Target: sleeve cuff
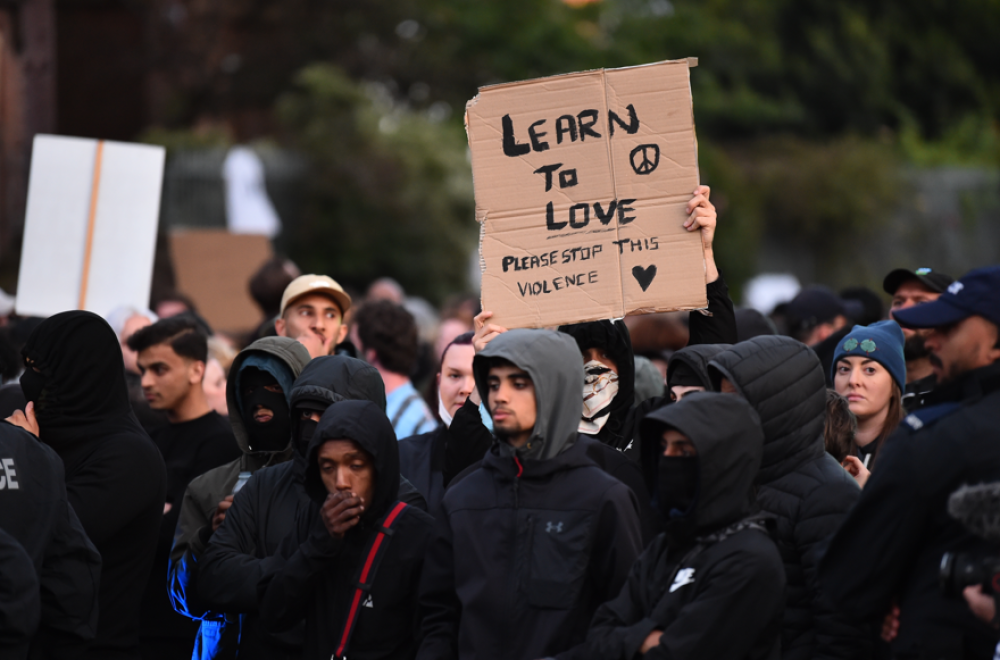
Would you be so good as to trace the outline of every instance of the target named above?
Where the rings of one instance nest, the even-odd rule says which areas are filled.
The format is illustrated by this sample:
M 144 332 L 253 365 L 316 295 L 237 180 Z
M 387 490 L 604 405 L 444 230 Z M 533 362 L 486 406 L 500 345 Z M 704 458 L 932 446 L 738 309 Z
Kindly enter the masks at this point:
M 196 550 L 203 550 L 208 544 L 213 534 L 213 531 L 211 525 L 206 525 L 199 529 L 197 535 L 197 539 L 200 546 Z

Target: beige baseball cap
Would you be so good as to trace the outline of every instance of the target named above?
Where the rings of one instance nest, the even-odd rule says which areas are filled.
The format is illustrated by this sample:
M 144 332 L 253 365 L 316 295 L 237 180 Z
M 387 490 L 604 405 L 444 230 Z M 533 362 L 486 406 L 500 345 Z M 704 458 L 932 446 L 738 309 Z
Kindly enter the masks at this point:
M 313 294 L 324 295 L 334 300 L 341 309 L 341 314 L 346 314 L 352 304 L 351 298 L 336 281 L 326 275 L 306 274 L 295 278 L 285 289 L 282 298 L 279 316 L 283 316 L 287 307 L 297 299 L 305 295 Z

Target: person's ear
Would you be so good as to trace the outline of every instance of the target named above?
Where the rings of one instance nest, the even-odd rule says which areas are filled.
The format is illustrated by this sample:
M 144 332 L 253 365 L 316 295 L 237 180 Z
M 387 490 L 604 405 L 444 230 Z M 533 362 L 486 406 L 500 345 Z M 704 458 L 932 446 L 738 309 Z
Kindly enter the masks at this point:
M 367 349 L 363 351 L 363 354 L 365 361 L 374 366 L 378 363 L 377 356 L 377 352 L 373 349 Z
M 206 372 L 206 362 L 199 360 L 192 360 L 191 367 L 189 370 L 189 381 L 191 385 L 202 383 Z
M 276 332 L 278 336 L 285 337 L 287 336 L 286 331 L 286 322 L 282 317 L 278 317 L 274 323 Z

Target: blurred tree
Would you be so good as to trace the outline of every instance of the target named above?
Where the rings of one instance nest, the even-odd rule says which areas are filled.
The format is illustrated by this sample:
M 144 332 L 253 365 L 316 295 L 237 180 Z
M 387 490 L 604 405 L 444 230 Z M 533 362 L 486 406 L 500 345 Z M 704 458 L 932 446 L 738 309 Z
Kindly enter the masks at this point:
M 289 251 L 305 272 L 327 272 L 346 285 L 362 288 L 379 276 L 391 276 L 404 283 L 408 290 L 438 302 L 464 285 L 469 255 L 476 245 L 477 229 L 472 208 L 471 176 L 463 134 L 452 125 L 438 122 L 394 104 L 388 92 L 377 85 L 360 86 L 331 65 L 314 65 L 298 74 L 295 87 L 278 103 L 278 116 L 291 142 L 311 160 L 305 215 L 290 237 Z

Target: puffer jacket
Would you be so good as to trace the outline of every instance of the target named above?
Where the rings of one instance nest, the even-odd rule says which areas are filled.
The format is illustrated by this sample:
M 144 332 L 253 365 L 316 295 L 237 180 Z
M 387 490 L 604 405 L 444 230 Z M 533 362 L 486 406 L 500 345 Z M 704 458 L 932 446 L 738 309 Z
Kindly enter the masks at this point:
M 185 492 L 168 565 L 167 588 L 175 612 L 201 621 L 194 647 L 193 658 L 230 658 L 235 656 L 239 635 L 239 618 L 227 617 L 198 596 L 197 577 L 199 565 L 212 534 L 211 519 L 220 501 L 232 493 L 241 472 L 255 473 L 266 466 L 280 464 L 292 458 L 293 450 L 291 444 L 281 452 L 253 452 L 250 447 L 248 435 L 240 415 L 235 385 L 227 385 L 227 401 L 230 413 L 229 418 L 234 434 L 243 454 L 239 459 L 209 471 L 191 481 Z M 284 337 L 268 337 L 255 341 L 238 355 L 229 373 L 237 374 L 248 355 L 259 353 L 274 357 L 285 363 L 296 378 L 312 358 L 303 345 L 292 339 Z
M 777 517 L 777 541 L 787 576 L 786 603 L 782 632 L 782 657 L 791 660 L 822 658 L 860 658 L 869 654 L 869 632 L 836 611 L 821 588 L 817 573 L 821 545 L 835 532 L 861 494 L 855 480 L 824 450 L 823 433 L 825 417 L 825 379 L 820 361 L 810 348 L 786 336 L 760 336 L 739 344 L 716 356 L 709 364 L 709 373 L 716 391 L 725 377 L 759 414 L 765 436 L 763 455 L 756 481 L 760 508 Z

